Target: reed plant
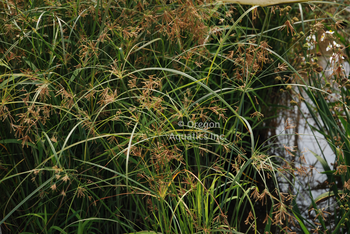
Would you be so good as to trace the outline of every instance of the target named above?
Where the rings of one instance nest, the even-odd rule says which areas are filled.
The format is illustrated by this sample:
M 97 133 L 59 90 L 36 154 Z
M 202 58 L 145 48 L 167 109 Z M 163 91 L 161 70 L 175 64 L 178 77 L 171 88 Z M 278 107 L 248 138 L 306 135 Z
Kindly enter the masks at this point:
M 282 192 L 277 178 L 288 178 L 294 169 L 286 159 L 269 153 L 272 146 L 263 135 L 263 121 L 274 117 L 273 113 L 278 107 L 270 107 L 273 98 L 279 98 L 279 89 L 290 91 L 288 77 L 294 70 L 288 59 L 291 44 L 296 37 L 294 30 L 296 24 L 303 25 L 305 20 L 291 17 L 305 5 L 283 6 L 260 8 L 206 1 L 179 0 L 175 1 L 13 1 L 1 0 L 0 25 L 0 117 L 1 121 L 0 142 L 1 231 L 5 233 L 246 233 L 287 232 L 292 225 L 303 228 L 303 219 L 292 206 L 294 195 Z

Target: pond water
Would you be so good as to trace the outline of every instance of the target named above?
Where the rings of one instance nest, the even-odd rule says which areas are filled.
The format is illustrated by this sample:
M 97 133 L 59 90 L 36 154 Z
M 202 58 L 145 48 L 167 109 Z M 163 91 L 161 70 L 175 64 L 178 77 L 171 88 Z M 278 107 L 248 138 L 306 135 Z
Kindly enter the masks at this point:
M 298 203 L 304 217 L 308 217 L 308 209 L 311 203 L 310 194 L 315 198 L 324 193 L 329 191 L 325 183 L 327 176 L 319 173 L 324 171 L 323 167 L 318 161 L 312 152 L 313 152 L 322 157 L 324 157 L 328 164 L 333 165 L 336 159 L 332 150 L 323 136 L 317 132 L 311 130 L 310 125 L 314 125 L 314 121 L 311 116 L 308 115 L 308 109 L 305 103 L 301 102 L 299 105 L 287 111 L 281 111 L 279 114 L 275 124 L 276 128 L 269 136 L 277 135 L 277 141 L 281 147 L 280 151 L 276 153 L 289 161 L 294 159 L 296 165 L 311 166 L 315 168 L 310 170 L 308 176 L 297 176 L 297 181 L 294 189 L 284 180 L 280 181 L 281 188 L 286 192 L 290 189 L 293 189 L 295 194 L 299 192 L 303 196 L 299 196 Z M 325 56 L 317 62 L 323 67 L 325 76 L 330 77 L 333 71 L 329 64 L 329 57 Z M 283 105 L 288 105 L 290 100 L 289 94 L 284 94 L 283 98 L 280 99 Z M 343 65 L 345 75 L 348 76 L 350 72 L 350 66 L 348 62 L 344 62 Z M 288 149 L 294 149 L 293 156 L 286 152 L 285 147 L 292 147 Z M 327 209 L 332 210 L 332 206 L 329 202 Z M 286 129 L 286 126 L 296 126 L 291 129 Z M 300 156 L 304 156 L 305 160 L 306 161 L 300 160 Z M 308 95 L 302 95 L 306 98 Z M 331 166 L 331 170 L 335 168 Z

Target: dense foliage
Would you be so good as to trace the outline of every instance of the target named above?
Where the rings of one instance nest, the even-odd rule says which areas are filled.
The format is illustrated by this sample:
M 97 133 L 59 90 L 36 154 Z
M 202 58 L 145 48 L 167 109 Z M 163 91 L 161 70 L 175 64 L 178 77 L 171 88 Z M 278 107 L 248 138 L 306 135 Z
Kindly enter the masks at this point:
M 349 209 L 348 205 L 350 136 L 348 107 L 346 102 L 350 96 L 346 88 L 350 84 L 340 66 L 347 53 L 345 1 L 339 3 L 282 5 L 264 8 L 197 0 L 117 1 L 107 0 L 63 1 L 14 1 L 0 0 L 0 183 L 1 231 L 5 233 L 131 233 L 145 231 L 164 233 L 274 233 L 294 231 L 309 233 L 321 231 L 347 233 Z M 293 187 L 307 170 L 306 166 L 276 153 L 278 149 L 294 156 L 298 155 L 291 146 L 282 146 L 265 132 L 279 111 L 299 105 L 305 101 L 317 124 L 313 129 L 322 133 L 332 146 L 338 160 L 338 166 L 332 170 L 321 156 L 316 156 L 323 164 L 327 175 L 333 184 L 329 193 L 313 199 L 306 216 L 298 207 L 296 191 L 284 190 L 279 183 L 283 179 Z M 321 35 L 332 43 L 334 74 L 327 77 L 324 68 L 315 60 Z M 325 223 L 327 209 L 320 209 L 321 202 L 331 199 L 334 213 Z M 287 97 L 292 98 L 289 105 L 280 106 L 279 100 Z M 327 97 L 330 92 L 340 92 L 335 101 Z M 292 124 L 287 124 L 284 129 L 293 129 Z M 312 211 L 319 222 L 310 217 Z

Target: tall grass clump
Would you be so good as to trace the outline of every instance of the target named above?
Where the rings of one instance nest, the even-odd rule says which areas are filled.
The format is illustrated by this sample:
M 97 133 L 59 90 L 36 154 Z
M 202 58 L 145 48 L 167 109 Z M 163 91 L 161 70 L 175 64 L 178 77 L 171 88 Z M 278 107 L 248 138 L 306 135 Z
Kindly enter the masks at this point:
M 304 23 L 304 19 L 290 18 L 305 5 L 282 6 L 263 8 L 192 0 L 164 1 L 11 1 L 1 0 L 0 56 L 0 117 L 1 121 L 0 140 L 1 231 L 7 233 L 126 233 L 146 231 L 162 233 L 248 233 L 283 232 L 303 223 L 292 208 L 293 194 L 282 192 L 276 178 L 287 178 L 294 169 L 288 161 L 269 152 L 274 146 L 264 135 L 263 119 L 273 118 L 277 106 L 270 106 L 274 99 L 279 99 L 279 89 L 290 91 L 290 75 L 293 70 L 288 58 L 295 25 Z

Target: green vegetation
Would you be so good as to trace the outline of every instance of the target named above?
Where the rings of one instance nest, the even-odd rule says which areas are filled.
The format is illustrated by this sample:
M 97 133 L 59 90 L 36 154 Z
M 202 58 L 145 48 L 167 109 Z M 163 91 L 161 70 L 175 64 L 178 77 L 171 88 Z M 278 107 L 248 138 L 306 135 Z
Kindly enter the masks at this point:
M 339 65 L 349 57 L 346 7 L 349 2 L 304 3 L 261 8 L 198 0 L 152 1 L 114 1 L 110 0 L 60 1 L 14 1 L 0 0 L 0 190 L 0 225 L 2 233 L 285 233 L 289 232 L 314 233 L 347 233 L 349 226 L 348 192 L 350 188 L 349 160 L 350 148 L 350 119 L 347 102 L 350 96 L 347 89 L 350 83 Z M 337 163 L 333 170 L 323 155 L 315 155 L 322 164 L 330 185 L 329 192 L 311 200 L 307 215 L 301 212 L 297 200 L 299 193 L 282 188 L 279 182 L 283 179 L 293 188 L 297 188 L 298 181 L 305 168 L 274 152 L 278 149 L 301 159 L 298 153 L 289 146 L 280 146 L 276 136 L 267 134 L 267 130 L 278 127 L 272 124 L 278 113 L 301 105 L 301 101 L 305 103 L 316 124 L 312 129 L 325 137 L 336 155 Z M 317 62 L 317 54 L 322 57 L 320 41 L 330 42 L 331 59 L 327 61 L 334 72 L 330 77 Z M 288 96 L 291 101 L 282 105 L 278 101 Z M 332 214 L 327 216 L 328 208 L 332 209 Z M 328 201 L 326 208 L 321 206 Z

